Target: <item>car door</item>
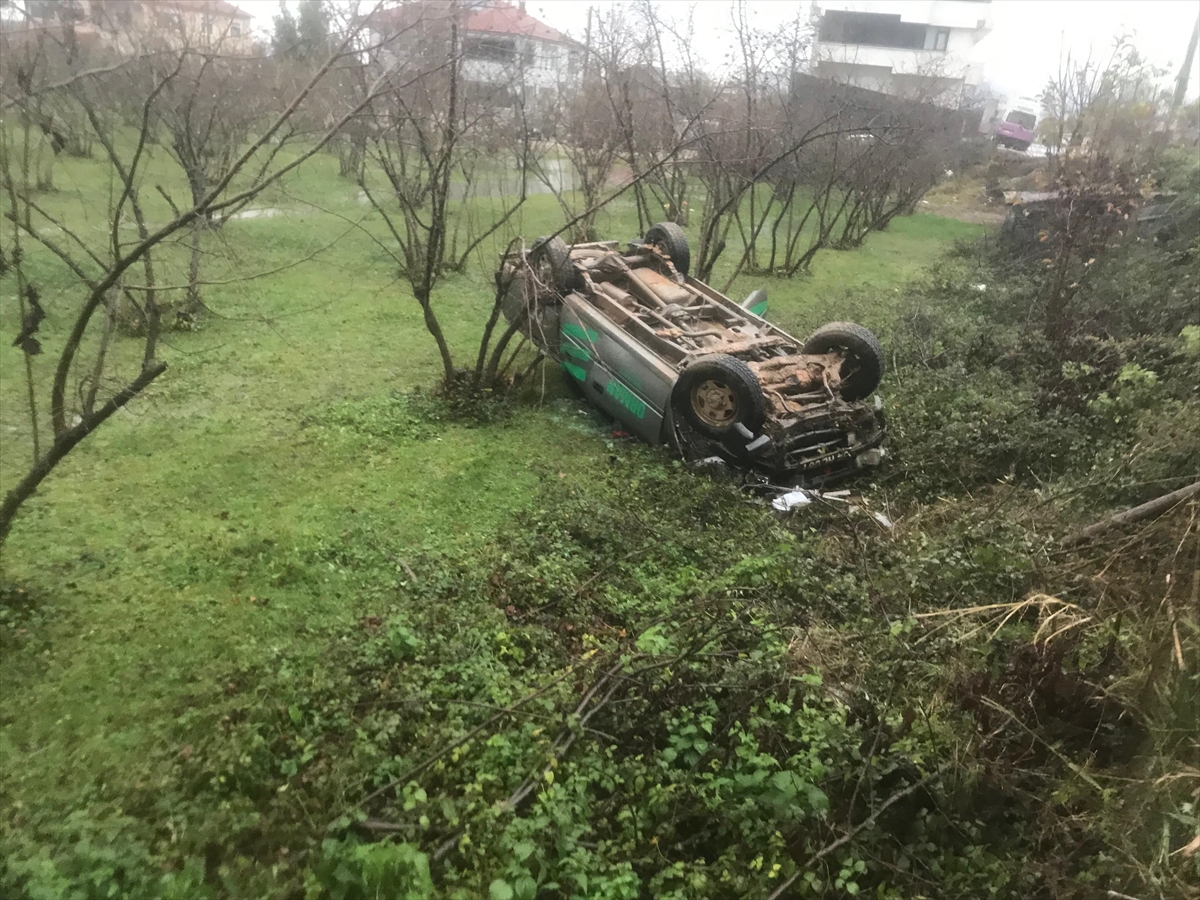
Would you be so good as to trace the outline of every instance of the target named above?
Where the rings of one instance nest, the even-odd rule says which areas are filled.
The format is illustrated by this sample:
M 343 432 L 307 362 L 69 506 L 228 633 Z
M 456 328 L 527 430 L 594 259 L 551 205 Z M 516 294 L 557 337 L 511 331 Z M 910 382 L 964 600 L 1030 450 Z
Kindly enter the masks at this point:
M 663 420 L 676 374 L 673 369 L 653 355 L 586 302 L 571 296 L 564 301 L 560 331 L 560 362 L 568 376 L 576 381 L 589 401 L 615 418 L 631 432 L 651 443 L 662 441 Z

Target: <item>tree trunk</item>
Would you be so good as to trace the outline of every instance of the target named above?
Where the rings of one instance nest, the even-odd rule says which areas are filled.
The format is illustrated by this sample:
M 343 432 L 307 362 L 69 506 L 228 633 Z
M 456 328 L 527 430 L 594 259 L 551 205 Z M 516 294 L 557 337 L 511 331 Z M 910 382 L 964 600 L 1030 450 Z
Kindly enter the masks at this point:
M 192 224 L 190 240 L 190 256 L 188 274 L 188 285 L 185 306 L 183 312 L 188 316 L 194 316 L 199 313 L 203 306 L 199 285 L 199 278 L 201 258 L 201 236 L 204 225 L 203 220 L 198 217 Z
M 483 379 L 483 387 L 488 388 L 494 387 L 500 367 L 504 351 L 514 335 L 518 332 L 525 316 L 521 316 L 515 321 L 509 324 L 505 331 L 495 345 Z
M 1092 524 L 1064 539 L 1063 545 L 1069 547 L 1082 543 L 1112 528 L 1140 521 L 1164 513 L 1176 505 L 1194 496 L 1200 495 L 1200 481 L 1192 484 Z
M 14 519 L 19 509 L 61 460 L 92 431 L 136 396 L 168 367 L 164 362 L 158 362 L 141 372 L 136 379 L 112 397 L 97 412 L 83 416 L 80 422 L 60 432 L 46 453 L 29 470 L 24 478 L 8 492 L 0 508 L 0 549 L 4 545 Z
M 358 133 L 352 131 L 339 145 L 339 175 L 356 183 L 362 179 L 364 172 L 366 137 Z
M 437 345 L 444 369 L 444 376 L 447 384 L 454 380 L 455 370 L 450 349 L 439 322 L 431 307 L 431 298 L 428 291 L 424 291 L 416 297 L 423 311 L 425 325 Z

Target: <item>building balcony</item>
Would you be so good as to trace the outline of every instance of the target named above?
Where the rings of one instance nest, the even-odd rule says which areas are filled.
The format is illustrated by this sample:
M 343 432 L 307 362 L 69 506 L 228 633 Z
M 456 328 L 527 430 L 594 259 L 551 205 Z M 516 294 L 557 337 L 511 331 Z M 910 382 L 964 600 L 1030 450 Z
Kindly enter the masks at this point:
M 813 44 L 812 58 L 815 63 L 823 62 L 891 70 L 894 74 L 936 76 L 962 79 L 970 67 L 953 54 L 943 50 L 927 50 L 819 41 Z

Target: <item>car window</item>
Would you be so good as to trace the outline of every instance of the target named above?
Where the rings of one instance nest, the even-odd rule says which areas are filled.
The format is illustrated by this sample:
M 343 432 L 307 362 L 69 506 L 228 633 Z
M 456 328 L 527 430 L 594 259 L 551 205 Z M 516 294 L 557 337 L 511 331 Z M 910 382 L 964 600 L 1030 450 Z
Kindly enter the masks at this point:
M 1036 117 L 1032 114 L 1026 112 L 1016 111 L 1010 111 L 1006 118 L 1007 122 L 1018 125 L 1028 130 L 1033 130 L 1036 123 Z

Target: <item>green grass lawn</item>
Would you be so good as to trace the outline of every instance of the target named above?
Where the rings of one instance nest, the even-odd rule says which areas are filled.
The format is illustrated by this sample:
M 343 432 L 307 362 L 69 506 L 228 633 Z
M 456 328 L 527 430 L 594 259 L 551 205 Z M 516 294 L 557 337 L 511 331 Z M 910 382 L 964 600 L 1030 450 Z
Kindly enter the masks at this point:
M 451 553 L 486 539 L 550 481 L 568 490 L 605 464 L 612 449 L 602 426 L 567 401 L 555 371 L 528 389 L 510 420 L 475 429 L 406 419 L 394 393 L 433 385 L 441 369 L 416 307 L 383 247 L 352 228 L 331 250 L 271 277 L 205 288 L 212 311 L 195 331 L 168 334 L 161 349 L 171 368 L 144 395 L 96 432 L 50 476 L 20 514 L 5 551 L 0 708 L 0 804 L 8 849 L 24 859 L 61 850 L 39 844 L 38 826 L 82 813 L 119 829 L 128 802 L 170 781 L 183 747 L 240 702 L 237 672 L 276 658 L 300 670 L 330 632 L 360 617 L 371 596 L 355 573 L 355 553 L 385 553 L 401 578 L 406 559 L 432 550 Z M 731 293 L 767 286 L 774 320 L 802 332 L 832 318 L 859 319 L 871 326 L 887 316 L 896 287 L 932 263 L 956 240 L 980 234 L 980 227 L 920 214 L 898 220 L 856 252 L 821 252 L 810 274 L 792 281 L 741 277 Z M 231 223 L 207 240 L 206 278 L 219 280 L 278 267 L 333 240 L 347 225 L 298 201 L 305 196 L 352 219 L 365 215 L 355 187 L 336 177 L 336 159 L 320 155 L 264 204 L 291 207 L 288 216 Z M 490 301 L 488 263 L 505 240 L 498 236 L 467 275 L 449 277 L 438 290 L 436 307 L 456 353 L 469 354 Z M 5 338 L 2 353 L 0 489 L 21 476 L 28 452 L 22 359 Z M 71 160 L 57 176 L 59 192 L 46 199 L 81 228 L 101 229 L 96 211 L 109 187 L 100 162 Z M 46 294 L 46 349 L 55 350 L 81 292 L 44 253 L 31 251 L 30 267 Z M 552 230 L 560 219 L 551 197 L 534 197 L 514 226 L 530 236 Z M 599 229 L 619 238 L 634 234 L 632 204 L 621 199 L 601 215 Z M 0 328 L 11 337 L 18 323 L 11 281 L 4 282 Z M 185 248 L 177 245 L 162 254 L 163 280 L 181 278 Z M 121 338 L 118 354 L 127 372 L 140 351 L 137 339 Z M 845 296 L 875 291 L 880 303 L 847 309 Z M 36 382 L 46 385 L 54 353 L 37 359 Z M 179 179 L 158 160 L 147 177 Z M 369 231 L 386 246 L 386 231 L 372 219 Z

